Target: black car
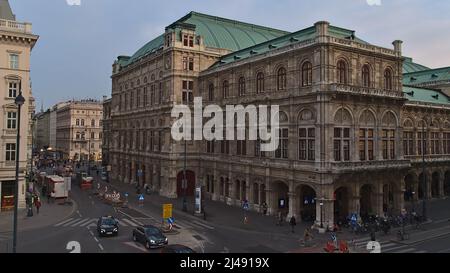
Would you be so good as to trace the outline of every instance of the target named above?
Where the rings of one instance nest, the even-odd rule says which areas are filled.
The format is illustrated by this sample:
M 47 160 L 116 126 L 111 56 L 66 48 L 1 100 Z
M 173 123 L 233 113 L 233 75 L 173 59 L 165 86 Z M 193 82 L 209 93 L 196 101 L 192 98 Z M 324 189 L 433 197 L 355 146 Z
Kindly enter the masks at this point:
M 119 228 L 118 222 L 114 217 L 110 216 L 103 216 L 99 218 L 97 225 L 97 231 L 99 236 L 116 235 L 118 234 Z
M 135 242 L 139 242 L 145 245 L 146 248 L 149 249 L 153 248 L 162 247 L 168 244 L 168 240 L 166 236 L 163 235 L 162 231 L 158 228 L 154 226 L 150 225 L 146 225 L 135 228 L 133 231 L 133 239 Z
M 161 252 L 162 253 L 174 253 L 183 254 L 196 253 L 194 250 L 188 247 L 183 245 L 176 244 L 174 245 L 169 245 L 163 248 Z

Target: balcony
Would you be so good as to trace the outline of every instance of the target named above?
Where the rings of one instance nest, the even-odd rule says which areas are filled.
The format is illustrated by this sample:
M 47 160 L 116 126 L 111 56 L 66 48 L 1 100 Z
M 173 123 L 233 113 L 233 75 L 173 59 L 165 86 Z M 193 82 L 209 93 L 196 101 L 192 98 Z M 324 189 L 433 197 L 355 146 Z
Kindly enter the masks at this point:
M 358 86 L 354 86 L 339 84 L 333 84 L 330 86 L 330 90 L 333 91 L 340 93 L 354 94 L 357 95 L 376 96 L 383 97 L 400 99 L 404 99 L 404 93 L 400 91 L 386 90 L 385 89 L 367 88 Z
M 445 155 L 441 154 L 433 155 L 427 154 L 429 155 L 425 155 L 425 162 L 428 163 L 437 163 L 450 162 L 450 155 Z M 422 163 L 423 161 L 422 155 L 412 155 L 410 156 L 405 156 L 406 159 L 410 160 L 411 163 L 415 164 Z
M 382 160 L 378 161 L 368 161 L 346 162 L 331 162 L 331 169 L 333 173 L 339 173 L 352 172 L 365 171 L 388 170 L 390 169 L 397 170 L 411 167 L 410 160 Z
M 30 23 L 21 23 L 19 22 L 2 19 L 0 19 L 0 30 L 8 31 L 13 32 L 17 32 L 21 33 L 30 34 L 32 33 L 32 24 Z

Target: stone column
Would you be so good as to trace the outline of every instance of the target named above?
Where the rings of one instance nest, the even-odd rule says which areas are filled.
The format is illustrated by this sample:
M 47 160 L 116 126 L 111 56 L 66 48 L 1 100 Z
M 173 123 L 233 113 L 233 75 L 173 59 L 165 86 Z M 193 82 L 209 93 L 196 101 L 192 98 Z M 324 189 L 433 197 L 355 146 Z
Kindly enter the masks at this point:
M 298 218 L 298 207 L 297 209 L 298 203 L 298 199 L 295 192 L 294 182 L 293 180 L 289 182 L 289 193 L 288 191 L 289 202 L 288 207 L 289 205 L 289 211 L 287 216 L 288 220 L 293 216 L 296 216 L 294 217 Z
M 443 198 L 445 197 L 444 190 L 445 173 L 441 172 L 439 178 L 439 198 Z

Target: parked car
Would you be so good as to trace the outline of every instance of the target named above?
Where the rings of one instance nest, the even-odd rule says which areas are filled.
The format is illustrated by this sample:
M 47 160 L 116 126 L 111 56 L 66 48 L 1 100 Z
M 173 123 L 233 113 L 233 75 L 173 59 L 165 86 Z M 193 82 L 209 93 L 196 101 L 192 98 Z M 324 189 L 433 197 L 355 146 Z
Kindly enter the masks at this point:
M 194 250 L 188 247 L 183 245 L 176 244 L 174 245 L 169 245 L 165 247 L 161 250 L 161 253 L 174 253 L 183 254 L 196 253 Z
M 110 235 L 114 235 L 112 236 L 118 235 L 119 228 L 118 221 L 112 216 L 103 216 L 99 218 L 97 225 L 97 230 L 98 234 L 100 237 Z
M 168 244 L 168 240 L 166 236 L 164 235 L 160 229 L 152 225 L 143 225 L 145 226 L 140 226 L 135 228 L 132 233 L 133 239 L 136 242 L 142 243 L 147 249 L 162 247 Z

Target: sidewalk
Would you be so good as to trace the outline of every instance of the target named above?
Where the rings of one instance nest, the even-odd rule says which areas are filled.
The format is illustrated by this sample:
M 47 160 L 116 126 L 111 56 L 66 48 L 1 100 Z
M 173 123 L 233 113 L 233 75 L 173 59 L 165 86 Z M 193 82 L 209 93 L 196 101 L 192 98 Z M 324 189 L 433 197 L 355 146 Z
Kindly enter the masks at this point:
M 77 207 L 76 203 L 72 199 L 72 205 L 60 205 L 56 202 L 48 204 L 46 198 L 41 199 L 41 206 L 39 214 L 37 214 L 35 205 L 33 208 L 33 217 L 27 217 L 27 209 L 19 209 L 18 214 L 18 230 L 23 231 L 40 228 L 48 226 L 55 224 L 71 215 L 75 211 Z M 0 212 L 0 233 L 12 232 L 13 228 L 13 223 L 14 211 L 7 211 L 5 212 Z
M 202 222 L 209 225 L 232 229 L 238 229 L 243 231 L 264 233 L 276 236 L 282 235 L 291 237 L 297 240 L 301 236 L 303 236 L 303 232 L 306 227 L 310 227 L 312 223 L 304 223 L 298 222 L 295 228 L 295 233 L 291 233 L 291 228 L 288 222 L 284 222 L 282 226 L 276 226 L 276 216 L 266 216 L 256 212 L 251 211 L 245 212 L 248 218 L 248 223 L 244 225 L 244 211 L 241 207 L 227 205 L 223 202 L 207 200 L 203 200 L 206 213 L 206 222 L 202 216 L 194 216 L 194 197 L 187 197 L 187 212 L 182 212 L 183 202 L 182 198 L 172 199 L 160 196 L 156 192 L 149 195 L 144 194 L 145 199 L 144 204 L 144 210 L 150 210 L 154 211 L 159 209 L 162 214 L 162 204 L 173 204 L 173 209 L 175 216 L 180 215 Z M 130 207 L 137 206 L 137 202 L 138 196 L 135 187 L 132 185 L 118 182 L 106 183 L 102 181 L 102 189 L 107 184 L 109 193 L 113 190 L 120 192 L 122 197 L 126 191 L 129 194 L 128 199 Z M 101 181 L 96 178 L 96 182 Z M 136 208 L 142 209 L 140 206 Z

